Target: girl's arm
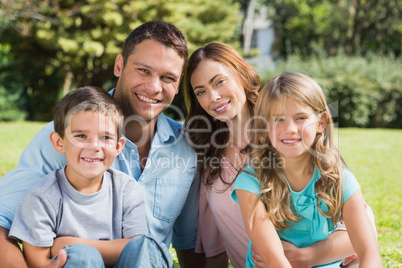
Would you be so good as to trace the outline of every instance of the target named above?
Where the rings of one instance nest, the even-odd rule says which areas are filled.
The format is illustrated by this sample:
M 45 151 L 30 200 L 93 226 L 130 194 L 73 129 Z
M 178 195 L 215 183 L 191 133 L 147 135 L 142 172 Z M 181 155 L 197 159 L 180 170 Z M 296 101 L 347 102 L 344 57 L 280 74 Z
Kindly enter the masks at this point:
M 360 265 L 361 268 L 368 267 L 382 267 L 381 259 L 378 245 L 374 229 L 367 215 L 362 193 L 359 189 L 343 204 L 342 215 L 344 221 L 352 244 L 358 256 Z
M 271 221 L 265 216 L 266 210 L 263 203 L 256 195 L 244 190 L 235 190 L 239 203 L 244 223 L 250 238 L 254 246 L 261 255 L 265 263 L 266 267 L 291 267 L 285 256 L 281 242 L 277 233 Z M 250 204 L 255 204 L 258 200 L 258 202 L 253 219 L 253 230 L 250 229 L 249 220 L 249 216 L 251 211 Z
M 54 240 L 54 244 L 51 248 L 51 253 L 53 258 L 60 250 L 60 249 L 66 245 L 77 244 L 83 244 L 95 247 L 101 254 L 105 264 L 105 266 L 111 266 L 115 265 L 121 253 L 125 246 L 132 238 L 126 238 L 106 241 L 100 240 L 92 240 L 75 237 L 71 237 L 65 236 L 67 237 L 59 237 Z

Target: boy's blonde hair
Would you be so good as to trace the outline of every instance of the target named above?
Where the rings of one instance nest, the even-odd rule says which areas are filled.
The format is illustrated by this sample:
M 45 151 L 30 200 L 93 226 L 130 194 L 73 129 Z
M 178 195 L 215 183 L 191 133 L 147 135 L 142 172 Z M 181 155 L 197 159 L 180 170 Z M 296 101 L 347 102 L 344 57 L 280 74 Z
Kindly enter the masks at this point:
M 322 133 L 318 133 L 310 149 L 312 156 L 311 165 L 316 167 L 321 173 L 321 179 L 316 182 L 315 187 L 317 194 L 317 205 L 321 214 L 328 218 L 332 218 L 334 225 L 339 220 L 342 203 L 341 194 L 341 175 L 344 163 L 333 143 L 333 122 L 321 87 L 311 78 L 303 74 L 294 72 L 285 72 L 273 78 L 261 91 L 256 104 L 254 125 L 255 129 L 268 129 L 272 118 L 274 109 L 290 98 L 300 103 L 311 107 L 316 115 L 326 113 L 321 120 L 326 120 L 326 128 Z M 288 222 L 297 222 L 299 217 L 292 207 L 290 191 L 288 185 L 283 176 L 283 167 L 277 165 L 259 166 L 254 167 L 257 177 L 261 183 L 261 197 L 267 209 L 267 214 L 277 230 L 282 230 L 289 226 Z M 281 163 L 278 153 L 273 146 L 267 133 L 255 132 L 250 159 L 264 159 L 268 157 L 273 157 L 276 159 L 270 159 L 271 163 Z M 249 221 L 251 227 L 256 205 L 253 205 Z M 328 209 L 323 212 L 319 205 L 321 200 L 326 204 Z
M 117 127 L 118 140 L 121 136 L 121 130 L 123 123 L 123 114 L 121 109 L 113 97 L 98 87 L 90 86 L 85 86 L 70 92 L 63 97 L 57 105 L 54 112 L 54 130 L 62 137 L 64 138 L 65 130 L 68 126 L 72 116 L 81 111 L 91 111 L 98 112 L 106 116 L 110 117 Z

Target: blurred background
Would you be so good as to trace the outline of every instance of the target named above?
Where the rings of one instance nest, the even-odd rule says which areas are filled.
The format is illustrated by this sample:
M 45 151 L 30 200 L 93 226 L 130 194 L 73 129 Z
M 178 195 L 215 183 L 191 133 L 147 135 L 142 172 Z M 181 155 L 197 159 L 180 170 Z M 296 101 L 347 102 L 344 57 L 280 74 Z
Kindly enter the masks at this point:
M 177 26 L 185 34 L 191 52 L 209 42 L 216 41 L 227 43 L 237 49 L 258 71 L 264 83 L 276 74 L 286 70 L 301 71 L 317 79 L 325 91 L 330 103 L 338 101 L 340 116 L 339 126 L 378 127 L 402 128 L 402 62 L 401 58 L 402 38 L 401 2 L 397 0 L 221 0 L 157 0 L 137 1 L 115 0 L 0 0 L 0 121 L 28 120 L 50 121 L 55 103 L 69 91 L 85 85 L 94 85 L 109 90 L 114 87 L 116 80 L 113 74 L 114 57 L 121 51 L 125 38 L 133 28 L 149 20 L 163 20 Z M 186 113 L 182 96 L 177 97 L 173 103 Z

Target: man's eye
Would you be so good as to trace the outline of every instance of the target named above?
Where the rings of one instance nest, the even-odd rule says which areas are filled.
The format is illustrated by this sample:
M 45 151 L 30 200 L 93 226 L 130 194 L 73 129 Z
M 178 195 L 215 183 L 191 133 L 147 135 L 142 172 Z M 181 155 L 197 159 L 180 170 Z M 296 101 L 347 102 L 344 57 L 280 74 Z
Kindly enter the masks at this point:
M 145 73 L 149 73 L 149 71 L 147 69 L 139 68 L 140 71 Z
M 172 82 L 173 82 L 177 81 L 172 77 L 165 75 L 161 77 L 163 78 L 161 79 L 166 79 Z

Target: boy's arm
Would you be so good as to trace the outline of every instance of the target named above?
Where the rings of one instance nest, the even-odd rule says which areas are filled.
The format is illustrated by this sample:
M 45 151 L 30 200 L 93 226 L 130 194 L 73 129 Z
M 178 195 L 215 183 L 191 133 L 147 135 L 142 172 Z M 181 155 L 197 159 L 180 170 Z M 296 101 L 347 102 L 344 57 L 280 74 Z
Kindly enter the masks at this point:
M 279 237 L 271 221 L 266 216 L 266 210 L 262 201 L 253 193 L 243 190 L 236 189 L 236 193 L 247 232 L 255 248 L 261 255 L 264 261 L 264 263 L 270 267 L 291 267 L 284 254 L 282 245 Z M 253 205 L 257 203 L 256 209 L 253 218 L 253 230 L 250 229 L 249 216 L 252 210 L 249 204 Z
M 42 268 L 50 264 L 52 257 L 51 259 L 50 247 L 37 247 L 25 242 L 23 242 L 23 246 L 25 258 L 27 263 L 30 268 L 34 268 L 39 267 L 37 268 Z
M 345 222 L 351 242 L 359 258 L 359 267 L 363 268 L 366 267 L 383 267 L 382 264 L 375 232 L 367 214 L 363 197 L 360 189 L 351 196 L 351 197 L 347 199 L 343 206 L 342 213 L 342 217 Z
M 83 244 L 95 247 L 101 254 L 105 264 L 105 266 L 114 266 L 116 263 L 122 251 L 126 245 L 132 238 L 126 238 L 107 241 L 99 240 L 92 240 L 75 237 L 59 237 L 54 240 L 54 244 L 51 248 L 51 256 L 53 257 L 58 254 L 59 250 L 63 247 L 67 245 L 78 244 Z

